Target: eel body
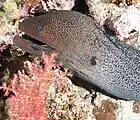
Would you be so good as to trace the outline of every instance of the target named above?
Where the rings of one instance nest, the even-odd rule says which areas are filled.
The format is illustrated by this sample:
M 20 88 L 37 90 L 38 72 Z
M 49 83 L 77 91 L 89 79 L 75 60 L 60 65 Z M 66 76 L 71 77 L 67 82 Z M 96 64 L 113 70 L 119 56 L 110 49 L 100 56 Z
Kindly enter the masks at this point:
M 110 37 L 102 28 L 102 27 L 98 25 L 94 19 L 78 12 L 72 11 L 65 11 L 55 11 L 49 12 L 43 15 L 30 18 L 26 19 L 20 24 L 19 29 L 24 32 L 28 35 L 49 45 L 56 49 L 57 52 L 59 53 L 58 58 L 64 64 L 72 70 L 80 77 L 86 80 L 92 84 L 98 87 L 104 91 L 116 97 L 128 100 L 140 100 L 140 51 L 132 47 L 132 46 L 121 43 L 114 37 Z M 26 47 L 22 48 L 26 50 Z

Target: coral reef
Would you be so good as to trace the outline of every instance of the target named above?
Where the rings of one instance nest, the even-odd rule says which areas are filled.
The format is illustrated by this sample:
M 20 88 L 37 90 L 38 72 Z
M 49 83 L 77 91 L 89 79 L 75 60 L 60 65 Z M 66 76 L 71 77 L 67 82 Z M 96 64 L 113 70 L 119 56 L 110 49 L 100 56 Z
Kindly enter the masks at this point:
M 49 10 L 54 9 L 60 10 L 61 9 L 65 9 L 70 10 L 74 7 L 76 0 L 0 0 L 0 28 L 1 26 L 0 35 L 0 85 L 5 85 L 0 87 L 0 119 L 3 120 L 10 119 L 19 120 L 23 119 L 25 120 L 30 119 L 38 120 L 42 119 L 67 120 L 104 120 L 139 120 L 140 110 L 140 101 L 132 101 L 116 100 L 97 92 L 97 96 L 94 100 L 91 93 L 87 90 L 80 86 L 74 85 L 69 78 L 66 77 L 66 73 L 58 69 L 54 69 L 57 67 L 53 60 L 53 57 L 43 56 L 42 62 L 40 66 L 40 59 L 28 54 L 24 55 L 24 52 L 18 48 L 12 45 L 12 40 L 15 34 L 19 34 L 18 27 L 19 20 L 28 16 L 32 16 L 36 14 L 44 13 Z M 89 14 L 92 16 L 102 25 L 106 24 L 112 29 L 118 33 L 118 37 L 125 39 L 135 35 L 134 33 L 140 31 L 139 26 L 139 1 L 137 0 L 130 1 L 130 6 L 125 5 L 121 6 L 120 2 L 124 4 L 128 1 L 123 1 L 115 0 L 117 1 L 105 0 L 85 0 L 89 8 Z M 139 35 L 136 44 L 139 48 Z M 9 44 L 13 47 L 12 50 L 8 48 Z M 84 85 L 81 80 L 76 81 Z M 52 66 L 54 70 L 52 70 Z
M 27 75 L 23 72 L 18 72 L 18 74 L 14 76 L 15 77 L 11 80 L 10 85 L 6 85 L 6 83 L 3 83 L 3 87 L 2 85 L 0 88 L 4 90 L 5 92 L 4 96 L 9 96 L 10 92 L 11 93 L 10 97 L 7 99 L 7 103 L 9 119 L 12 120 L 16 120 L 14 119 L 21 120 L 26 119 L 35 120 L 39 120 L 39 119 L 43 120 L 47 120 L 48 117 L 47 116 L 46 108 L 47 90 L 50 82 L 53 81 L 54 78 L 52 72 L 51 72 L 53 65 L 52 59 L 53 55 L 49 57 L 44 55 L 43 58 L 44 65 L 43 68 L 36 65 L 37 64 L 32 64 L 29 62 L 27 62 L 28 64 L 30 75 Z
M 120 7 L 115 4 L 111 3 L 111 1 L 106 1 L 96 0 L 98 1 L 90 0 L 86 0 L 86 2 L 89 7 L 89 11 L 91 16 L 95 18 L 101 25 L 106 25 L 111 29 L 116 32 L 116 34 L 121 41 L 124 41 L 128 43 L 129 44 L 135 44 L 136 47 L 139 48 L 139 37 L 138 33 L 140 32 L 140 25 L 139 27 L 140 20 L 139 16 L 140 12 L 138 5 L 125 6 L 125 5 L 120 6 Z

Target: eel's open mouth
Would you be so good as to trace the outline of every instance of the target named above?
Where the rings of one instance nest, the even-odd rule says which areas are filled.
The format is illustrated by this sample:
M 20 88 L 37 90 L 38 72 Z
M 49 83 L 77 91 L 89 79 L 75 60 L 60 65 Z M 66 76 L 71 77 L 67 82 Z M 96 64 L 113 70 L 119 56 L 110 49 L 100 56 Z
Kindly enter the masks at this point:
M 51 52 L 55 51 L 55 48 L 52 47 L 45 43 L 42 43 L 42 42 L 31 37 L 25 34 L 23 35 L 21 36 L 23 37 L 21 37 L 17 35 L 14 37 L 13 42 L 14 45 L 24 50 L 29 53 L 37 55 L 40 55 L 38 56 L 42 55 L 42 53 L 43 51 L 47 53 L 51 53 Z

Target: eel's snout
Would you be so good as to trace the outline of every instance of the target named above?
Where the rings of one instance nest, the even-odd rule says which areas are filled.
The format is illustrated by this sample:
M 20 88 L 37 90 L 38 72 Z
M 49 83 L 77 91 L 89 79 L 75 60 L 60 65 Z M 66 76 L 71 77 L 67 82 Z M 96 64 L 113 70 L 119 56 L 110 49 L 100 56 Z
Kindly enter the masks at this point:
M 29 36 L 36 39 L 39 38 L 39 34 L 37 26 L 37 24 L 33 19 L 35 18 L 30 18 L 23 20 L 19 25 L 19 30 L 20 30 Z

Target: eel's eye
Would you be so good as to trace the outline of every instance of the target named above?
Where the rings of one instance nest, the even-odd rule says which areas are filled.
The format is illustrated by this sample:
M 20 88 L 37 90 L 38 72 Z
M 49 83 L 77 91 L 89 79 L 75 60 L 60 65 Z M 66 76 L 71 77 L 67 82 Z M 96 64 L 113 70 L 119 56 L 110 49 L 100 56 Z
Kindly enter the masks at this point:
M 44 25 L 42 24 L 45 23 L 41 20 L 38 20 L 37 23 L 37 27 L 38 31 L 42 31 L 44 29 Z
M 42 31 L 43 29 L 42 25 L 41 27 L 40 25 L 38 28 L 38 31 Z

